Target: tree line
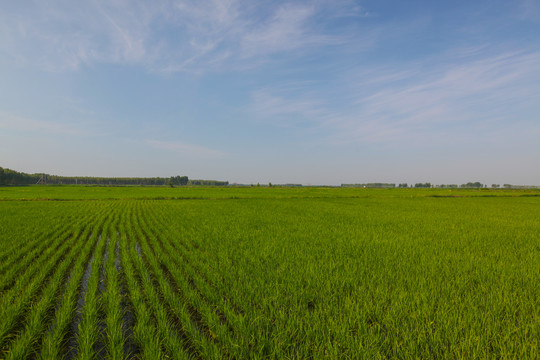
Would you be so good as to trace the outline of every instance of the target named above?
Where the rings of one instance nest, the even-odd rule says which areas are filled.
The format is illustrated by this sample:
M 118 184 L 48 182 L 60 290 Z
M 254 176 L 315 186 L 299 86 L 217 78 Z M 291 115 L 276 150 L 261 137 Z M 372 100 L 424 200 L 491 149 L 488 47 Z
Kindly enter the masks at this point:
M 455 184 L 447 184 L 435 185 L 427 182 L 425 183 L 415 183 L 413 186 L 411 183 L 410 187 L 419 188 L 482 188 L 488 186 L 478 182 L 467 182 L 469 183 L 459 185 Z M 396 188 L 394 187 L 403 188 L 407 188 L 410 186 L 406 183 L 401 183 L 397 185 L 393 183 L 368 183 L 364 184 L 341 184 L 342 187 L 352 187 L 375 188 Z M 491 187 L 495 188 L 499 186 L 495 184 Z
M 36 184 L 59 185 L 95 185 L 110 186 L 133 185 L 158 186 L 187 186 L 191 185 L 220 186 L 228 185 L 228 181 L 204 180 L 191 180 L 186 176 L 158 177 L 97 177 L 75 176 L 61 176 L 45 174 L 44 173 L 30 174 L 0 167 L 0 185 L 29 185 Z

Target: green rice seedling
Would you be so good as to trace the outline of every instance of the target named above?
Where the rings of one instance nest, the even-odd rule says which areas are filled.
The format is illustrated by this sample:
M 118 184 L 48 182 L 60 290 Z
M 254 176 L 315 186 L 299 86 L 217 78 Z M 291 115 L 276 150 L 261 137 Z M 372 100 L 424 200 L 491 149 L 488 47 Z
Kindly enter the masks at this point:
M 98 323 L 99 319 L 100 299 L 98 292 L 100 277 L 100 271 L 107 241 L 107 229 L 111 220 L 110 216 L 103 227 L 103 230 L 97 246 L 91 266 L 91 272 L 86 292 L 84 298 L 84 306 L 82 309 L 81 320 L 78 325 L 77 344 L 77 359 L 91 359 L 95 357 L 95 346 L 99 336 L 99 327 Z
M 61 244 L 73 235 L 73 228 L 65 226 L 62 231 L 53 234 L 53 238 L 59 239 L 51 244 L 45 238 L 41 239 L 41 246 L 38 246 L 27 254 L 21 253 L 14 257 L 13 262 L 15 263 L 10 263 L 10 268 L 5 272 L 0 280 L 0 291 L 5 292 L 15 285 L 16 281 L 21 279 L 21 271 L 25 270 L 32 269 L 31 264 L 39 262 L 44 258 L 55 251 Z M 31 277 L 31 272 L 26 276 Z
M 76 241 L 76 236 L 72 236 L 59 246 L 58 251 L 52 254 L 43 261 L 33 264 L 29 270 L 18 280 L 14 287 L 5 293 L 0 300 L 0 318 L 3 320 L 0 323 L 0 343 L 4 349 L 4 344 L 9 333 L 17 324 L 25 312 L 26 307 L 29 306 L 30 302 L 46 284 L 49 279 L 49 275 L 53 272 L 58 264 L 71 252 Z
M 207 259 L 197 257 L 195 246 L 191 246 L 184 240 L 186 233 L 169 224 L 174 224 L 174 218 L 168 218 L 168 213 L 163 211 L 163 207 L 158 208 L 151 208 L 142 218 L 151 219 L 159 225 L 155 225 L 148 227 L 152 229 L 158 226 L 160 230 L 156 232 L 155 236 L 161 246 L 166 249 L 166 253 L 173 255 L 176 267 L 186 272 L 185 276 L 190 278 L 197 287 L 202 290 L 206 290 L 205 296 L 224 300 L 225 293 L 221 292 L 217 284 L 230 283 L 230 280 L 225 279 L 225 274 L 220 273 L 217 269 L 218 263 Z M 232 299 L 227 298 L 226 303 L 230 305 Z M 210 254 L 208 251 L 204 251 L 204 257 Z M 236 309 L 235 313 L 242 309 Z M 237 303 L 234 307 L 238 307 Z
M 80 241 L 75 244 L 73 249 L 59 265 L 48 285 L 39 299 L 34 305 L 30 313 L 24 330 L 11 347 L 7 357 L 9 359 L 22 359 L 27 357 L 33 351 L 37 341 L 45 330 L 48 322 L 48 315 L 50 314 L 59 293 L 64 284 L 62 283 L 74 266 L 80 265 L 77 259 L 84 258 L 86 253 L 93 247 L 91 242 L 87 243 Z M 87 231 L 83 230 L 81 236 L 84 239 Z
M 109 232 L 110 236 L 107 261 L 105 265 L 106 281 L 106 288 L 103 295 L 105 311 L 105 337 L 104 341 L 106 345 L 107 357 L 113 359 L 122 359 L 125 357 L 124 352 L 124 338 L 122 328 L 122 323 L 123 317 L 121 304 L 122 302 L 119 280 L 116 265 L 116 260 L 115 255 L 118 242 L 118 236 L 116 230 L 119 220 L 120 210 L 114 222 L 115 226 L 111 228 Z
M 1 276 L 0 291 L 6 288 L 9 283 L 13 280 L 13 274 L 19 274 L 21 270 L 26 268 L 30 261 L 36 261 L 45 248 L 49 246 L 49 239 L 61 236 L 74 226 L 73 221 L 59 224 L 49 231 L 45 233 L 37 234 L 35 238 L 28 241 L 21 246 L 21 243 L 16 243 L 10 248 L 6 249 L 3 257 L 0 261 L 0 272 Z M 37 231 L 44 231 L 42 229 Z
M 128 227 L 126 219 L 127 215 L 124 215 L 119 226 L 120 238 L 120 252 L 122 268 L 124 272 L 129 294 L 130 300 L 133 305 L 135 316 L 135 324 L 133 330 L 133 340 L 140 352 L 136 355 L 143 359 L 163 359 L 164 357 L 161 351 L 163 341 L 154 324 L 151 317 L 151 312 L 145 302 L 139 286 L 137 283 L 136 275 L 132 266 L 130 256 L 129 245 L 126 234 Z
M 0 260 L 5 288 L 0 294 L 0 358 L 34 357 L 57 358 L 74 344 L 67 357 L 77 357 L 77 342 L 88 341 L 86 357 L 137 358 L 368 358 L 539 358 L 540 288 L 538 229 L 540 225 L 540 192 L 501 191 L 368 189 L 200 188 L 53 188 L 50 193 L 29 189 L 8 189 L 0 196 L 12 199 L 0 202 L 0 249 Z M 17 201 L 21 197 L 73 199 L 69 201 Z M 87 269 L 94 295 L 84 296 Z M 27 229 L 17 218 L 32 219 Z M 80 321 L 81 331 L 69 327 Z M 88 268 L 92 255 L 95 262 Z
M 5 270 L 11 269 L 13 265 L 17 265 L 19 260 L 30 252 L 34 248 L 41 245 L 44 239 L 47 241 L 63 228 L 75 225 L 80 219 L 72 214 L 62 214 L 61 207 L 56 204 L 50 202 L 46 204 L 42 203 L 13 202 L 9 202 L 7 207 L 0 207 L 0 230 L 2 247 L 0 249 L 0 278 Z M 34 215 L 27 216 L 30 210 Z M 63 215 L 60 219 L 59 215 Z
M 230 285 L 227 292 L 219 288 L 212 288 L 215 294 L 221 294 L 221 302 L 227 304 L 219 309 L 222 310 L 227 309 L 230 305 L 230 298 L 237 298 L 237 303 L 243 304 L 241 312 L 237 317 L 233 312 L 229 312 L 227 319 L 233 323 L 235 336 L 240 338 L 234 343 L 240 343 L 244 345 L 240 346 L 231 346 L 232 350 L 236 349 L 246 351 L 243 356 L 250 356 L 250 346 L 254 346 L 253 340 L 257 339 L 258 336 L 243 337 L 239 334 L 253 334 L 257 330 L 252 327 L 257 325 L 259 320 L 269 316 L 260 306 L 245 306 L 245 301 L 240 298 L 246 291 L 240 291 L 235 295 L 231 294 Z M 191 251 L 187 251 L 186 254 L 195 254 L 200 253 L 203 257 L 199 259 L 195 256 L 192 260 L 187 262 L 182 259 L 181 266 L 185 269 L 190 268 L 187 264 L 191 262 L 197 266 L 197 270 L 201 270 L 203 267 L 208 265 L 208 261 L 200 261 L 204 259 L 204 252 L 200 252 L 195 248 L 192 249 L 196 252 Z M 187 235 L 183 234 L 176 234 L 171 233 L 169 237 L 176 240 L 176 244 Z M 173 219 L 164 220 L 170 224 L 175 224 Z M 232 284 L 235 279 L 230 279 L 227 283 Z M 211 275 L 212 271 L 204 275 L 207 277 Z M 216 278 L 216 284 L 220 284 L 220 280 Z M 192 271 L 193 274 L 197 274 L 197 271 Z M 192 279 L 197 277 L 197 275 L 193 275 Z M 202 283 L 200 289 L 204 289 Z M 185 221 L 189 224 L 189 219 Z M 257 321 L 249 320 L 251 318 Z M 161 233 L 167 234 L 165 231 Z M 254 274 L 251 276 L 259 276 Z M 251 341 L 252 345 L 248 345 Z M 157 209 L 152 211 L 157 211 Z
M 190 349 L 188 345 L 184 344 L 180 336 L 185 332 L 183 327 L 180 334 L 174 331 L 172 319 L 169 319 L 167 309 L 160 301 L 158 291 L 155 287 L 148 269 L 144 265 L 140 256 L 134 246 L 131 246 L 131 260 L 130 267 L 133 266 L 140 280 L 140 284 L 145 296 L 146 301 L 157 322 L 157 330 L 163 340 L 163 344 L 170 354 L 172 356 L 177 359 L 184 359 L 188 358 Z M 133 216 L 129 218 L 131 226 L 127 231 L 128 238 L 137 239 L 133 233 L 132 228 L 137 226 Z
M 86 242 L 84 252 L 79 256 L 68 281 L 65 291 L 60 301 L 60 306 L 56 309 L 54 320 L 44 338 L 41 347 L 41 357 L 44 359 L 51 359 L 60 358 L 62 354 L 67 353 L 67 335 L 70 325 L 74 319 L 77 302 L 81 288 L 81 282 L 89 261 L 97 245 L 98 239 L 98 233 L 104 221 L 108 216 L 111 208 L 99 209 L 100 216 L 92 228 L 88 228 L 86 232 L 81 235 L 80 242 Z
M 157 242 L 166 248 L 162 253 L 166 257 L 170 255 L 167 265 L 171 272 L 176 274 L 175 278 L 186 293 L 193 294 L 193 290 L 205 299 L 204 302 L 210 300 L 215 314 L 223 321 L 227 322 L 229 326 L 236 327 L 239 323 L 243 330 L 233 329 L 227 331 L 222 327 L 214 328 L 215 333 L 225 341 L 231 344 L 230 348 L 233 352 L 248 348 L 240 334 L 250 331 L 244 328 L 251 323 L 245 320 L 250 316 L 256 318 L 260 316 L 260 308 L 254 309 L 244 306 L 240 294 L 232 294 L 230 287 L 232 280 L 227 280 L 215 268 L 216 264 L 211 265 L 206 259 L 197 256 L 197 250 L 194 246 L 192 252 L 183 241 L 187 233 L 179 231 L 169 224 L 174 224 L 174 218 L 167 219 L 167 214 L 160 211 L 164 208 L 154 208 L 140 218 L 154 220 L 162 226 L 156 225 L 149 226 L 150 229 L 158 229 L 156 236 Z M 234 340 L 230 339 L 231 331 L 234 332 Z M 212 315 L 212 323 L 217 322 L 216 318 Z
M 228 352 L 242 346 L 237 343 L 239 340 L 232 337 L 226 324 L 223 324 L 216 312 L 214 305 L 207 303 L 208 299 L 204 297 L 200 291 L 194 289 L 185 276 L 185 274 L 179 271 L 171 256 L 175 252 L 169 252 L 160 248 L 161 242 L 150 228 L 159 233 L 161 229 L 156 223 L 149 225 L 146 221 L 151 217 L 142 214 L 138 216 L 141 227 L 138 236 L 141 241 L 143 252 L 147 257 L 149 263 L 157 277 L 164 296 L 170 304 L 177 304 L 172 307 L 178 310 L 181 318 L 186 322 L 195 322 L 195 328 L 210 340 L 217 343 L 221 343 L 221 351 Z M 213 354 L 212 356 L 219 356 L 219 354 Z
M 154 283 L 154 289 L 149 293 L 157 305 L 159 300 L 163 301 L 177 320 L 177 326 L 181 326 L 181 333 L 188 337 L 191 341 L 185 342 L 184 347 L 190 349 L 194 347 L 203 354 L 205 358 L 221 358 L 220 351 L 209 336 L 208 331 L 204 330 L 205 325 L 201 323 L 202 318 L 197 308 L 190 306 L 188 302 L 184 301 L 172 290 L 171 286 L 165 278 L 163 273 L 158 264 L 151 259 L 149 263 L 145 261 L 137 264 L 141 272 L 144 266 L 153 272 L 152 276 L 155 280 L 152 282 L 149 275 L 145 280 L 148 284 Z M 149 250 L 146 244 L 142 243 L 141 247 L 144 258 L 147 259 Z
M 245 212 L 257 203 L 244 202 L 238 207 L 213 203 L 169 203 L 165 214 L 183 214 L 164 219 L 166 223 L 186 229 L 186 223 L 198 227 L 191 235 L 196 239 L 203 237 L 216 239 L 204 249 L 220 256 L 220 269 L 231 283 L 227 293 L 237 292 L 244 299 L 243 306 L 251 315 L 250 309 L 263 308 L 262 316 L 245 331 L 258 339 L 254 344 L 264 345 L 269 349 L 259 348 L 262 353 L 304 356 L 331 350 L 345 356 L 361 350 L 369 356 L 387 356 L 408 354 L 441 355 L 434 349 L 450 349 L 464 334 L 455 333 L 454 340 L 442 340 L 449 337 L 449 329 L 464 328 L 459 326 L 429 328 L 422 322 L 407 320 L 398 314 L 408 314 L 412 299 L 427 299 L 412 308 L 419 314 L 429 314 L 437 299 L 442 304 L 426 324 L 433 323 L 444 313 L 464 314 L 471 313 L 465 306 L 457 312 L 448 300 L 451 294 L 434 296 L 437 286 L 446 291 L 456 288 L 459 282 L 442 280 L 453 272 L 433 272 L 438 263 L 456 273 L 463 272 L 455 267 L 450 259 L 479 259 L 477 249 L 492 252 L 506 239 L 511 247 L 503 251 L 507 256 L 518 252 L 529 254 L 527 262 L 520 261 L 517 269 L 529 267 L 523 265 L 536 263 L 533 236 L 527 240 L 527 233 L 521 225 L 519 230 L 506 233 L 499 231 L 497 237 L 471 238 L 471 234 L 495 234 L 492 229 L 471 220 L 481 214 L 483 223 L 495 225 L 498 218 L 493 207 L 484 207 L 477 198 L 449 202 L 438 199 L 371 200 L 307 201 L 278 204 L 278 211 L 274 210 L 276 202 L 265 201 L 265 206 L 271 208 L 272 215 L 265 214 L 263 207 L 256 212 Z M 226 230 L 230 237 L 207 237 L 203 223 L 195 217 L 186 217 L 186 213 L 204 213 L 211 208 L 213 216 L 209 227 Z M 350 294 L 366 294 L 356 299 L 358 311 L 339 312 L 341 299 L 352 299 Z M 269 231 L 256 230 L 248 223 L 256 219 L 271 219 Z M 516 219 L 507 220 L 499 225 L 524 224 L 524 209 L 515 208 Z M 343 332 L 339 326 L 327 326 L 338 317 L 350 320 L 349 330 Z M 258 232 L 260 236 L 252 244 L 241 240 L 245 233 L 248 239 Z M 488 239 L 498 245 L 493 248 L 477 247 Z M 284 276 L 276 277 L 279 264 L 287 265 Z M 416 342 L 409 334 L 424 334 L 416 347 L 410 347 Z M 291 334 L 305 340 L 290 344 Z M 475 304 L 487 301 L 479 297 L 469 299 Z M 334 337 L 337 344 L 325 343 L 327 337 Z M 470 343 L 462 343 L 464 347 L 459 350 L 463 355 Z M 235 223 L 240 223 L 240 228 L 227 230 Z M 356 341 L 366 335 L 371 342 Z M 536 199 L 530 205 L 520 204 L 533 210 Z M 521 279 L 532 279 L 537 275 L 526 275 Z M 529 286 L 525 293 L 538 291 Z M 503 296 L 522 302 L 526 299 Z M 207 261 L 197 263 L 200 270 Z M 264 239 L 276 231 L 279 235 Z M 319 299 L 336 299 L 334 303 Z M 452 240 L 461 237 L 467 242 Z M 473 245 L 470 251 L 460 250 Z M 463 235 L 454 237 L 456 230 Z M 496 288 L 488 286 L 492 294 Z M 379 349 L 390 349 L 389 354 Z M 462 278 L 471 280 L 471 274 Z M 438 336 L 430 335 L 436 329 Z M 390 345 L 393 340 L 400 346 Z M 258 265 L 266 274 L 256 269 Z M 396 305 L 387 308 L 389 302 Z M 400 329 L 412 329 L 407 333 Z M 484 199 L 490 203 L 495 199 Z M 439 217 L 429 217 L 433 213 Z M 430 239 L 440 239 L 441 243 Z

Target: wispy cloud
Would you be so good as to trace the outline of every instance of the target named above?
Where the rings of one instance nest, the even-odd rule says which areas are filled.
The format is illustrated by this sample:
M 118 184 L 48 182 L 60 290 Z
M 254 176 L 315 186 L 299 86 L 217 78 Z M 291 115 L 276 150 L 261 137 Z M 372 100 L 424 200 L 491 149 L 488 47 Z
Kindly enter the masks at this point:
M 250 1 L 232 0 L 215 0 L 207 2 L 160 0 L 149 3 L 145 1 L 90 1 L 76 4 L 57 0 L 46 3 L 20 4 L 16 3 L 0 6 L 0 44 L 3 51 L 20 61 L 58 71 L 101 63 L 137 64 L 158 71 L 204 71 L 245 66 L 261 61 L 274 54 L 337 44 L 344 41 L 343 34 L 338 34 L 321 25 L 320 17 L 323 10 L 327 15 L 344 16 L 344 7 L 350 8 L 349 15 L 357 11 L 356 6 L 340 1 L 341 6 L 327 7 L 324 1 L 305 4 L 274 3 L 256 4 Z
M 540 124 L 531 123 L 531 117 L 540 102 L 540 53 L 533 51 L 504 51 L 484 53 L 480 57 L 475 50 L 469 58 L 457 49 L 458 57 L 444 60 L 437 56 L 407 64 L 400 64 L 399 68 L 375 66 L 351 69 L 333 88 L 341 88 L 342 99 L 345 103 L 335 101 L 336 95 L 323 90 L 313 91 L 284 91 L 279 88 L 266 88 L 253 93 L 253 112 L 263 119 L 284 117 L 292 124 L 296 121 L 306 121 L 314 128 L 324 129 L 330 141 L 342 143 L 371 143 L 402 144 L 407 142 L 419 146 L 451 141 L 468 141 L 467 132 L 482 132 L 485 136 L 501 134 L 501 128 L 522 128 L 522 136 L 531 131 L 540 130 Z M 477 139 L 481 141 L 483 136 L 477 133 Z M 511 131 L 518 137 L 520 132 Z
M 431 64 L 410 73 L 415 75 L 397 82 L 390 81 L 373 93 L 363 93 L 358 95 L 357 103 L 363 115 L 385 119 L 386 123 L 398 126 L 422 125 L 427 126 L 439 123 L 461 123 L 471 121 L 486 120 L 499 114 L 537 104 L 540 98 L 538 94 L 540 77 L 540 53 L 511 52 L 488 56 L 459 63 Z
M 27 131 L 53 134 L 76 135 L 82 134 L 82 130 L 73 126 L 58 122 L 53 122 L 33 119 L 6 112 L 0 111 L 0 128 L 11 130 L 29 132 Z
M 252 103 L 249 110 L 251 114 L 255 117 L 279 126 L 289 127 L 297 125 L 302 122 L 312 122 L 317 119 L 321 119 L 327 113 L 324 102 L 320 99 L 313 97 L 306 96 L 302 97 L 297 96 L 291 97 L 289 91 L 285 93 L 275 89 L 262 89 L 252 92 Z
M 518 17 L 523 20 L 526 20 L 535 22 L 540 23 L 540 5 L 538 1 L 534 0 L 519 0 L 520 7 L 520 11 Z
M 199 158 L 222 158 L 226 156 L 224 152 L 217 150 L 201 146 L 186 143 L 178 141 L 168 141 L 152 139 L 144 139 L 142 143 L 157 149 L 165 150 L 174 152 L 182 155 Z
M 306 48 L 313 46 L 317 47 L 334 44 L 339 42 L 339 38 L 328 35 L 315 32 L 311 23 L 317 10 L 314 5 L 283 5 L 276 10 L 273 16 L 243 36 L 241 40 L 242 56 L 248 57 Z

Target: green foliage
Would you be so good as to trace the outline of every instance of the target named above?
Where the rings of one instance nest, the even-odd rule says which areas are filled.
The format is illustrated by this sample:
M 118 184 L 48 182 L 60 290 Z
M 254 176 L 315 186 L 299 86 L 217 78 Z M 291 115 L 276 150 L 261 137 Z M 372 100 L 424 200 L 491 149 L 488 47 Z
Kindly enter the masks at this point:
M 207 180 L 189 180 L 187 184 L 187 185 L 196 186 L 224 186 L 228 185 L 228 181 Z
M 43 174 L 28 174 L 0 167 L 0 185 L 30 185 L 34 184 L 51 185 L 92 185 L 113 186 L 136 185 L 154 186 L 175 185 L 187 185 L 189 180 L 187 176 L 174 176 L 170 178 L 151 177 L 147 178 L 139 177 L 96 177 L 74 176 L 62 176 Z
M 398 189 L 246 187 L 105 188 L 97 187 L 46 187 L 0 188 L 0 349 L 0 358 L 144 358 L 148 359 L 347 358 L 507 358 L 532 359 L 540 357 L 540 286 L 538 232 L 540 225 L 540 190 Z
M 170 178 L 169 184 L 183 186 L 188 184 L 189 180 L 187 176 L 175 176 Z
M 396 187 L 395 183 L 366 183 L 364 184 L 343 184 L 340 186 L 345 187 L 370 188 L 392 188 Z
M 482 188 L 483 186 L 483 184 L 479 182 L 469 182 L 465 184 L 462 184 L 461 187 L 463 188 Z
M 443 184 L 438 186 L 440 188 L 447 188 L 454 189 L 458 188 L 458 185 L 456 184 Z

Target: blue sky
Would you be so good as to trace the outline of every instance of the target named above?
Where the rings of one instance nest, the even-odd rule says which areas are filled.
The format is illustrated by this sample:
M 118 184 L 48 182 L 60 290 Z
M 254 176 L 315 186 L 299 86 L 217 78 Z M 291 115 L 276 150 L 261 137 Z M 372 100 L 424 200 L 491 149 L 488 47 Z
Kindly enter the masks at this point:
M 1 1 L 0 7 L 0 166 L 22 171 L 67 175 L 108 176 L 168 176 L 177 175 L 242 183 L 283 183 L 328 184 L 379 182 L 485 183 L 540 184 L 540 2 L 535 0 L 497 1 L 243 1 L 239 0 L 207 1 L 21 1 Z

